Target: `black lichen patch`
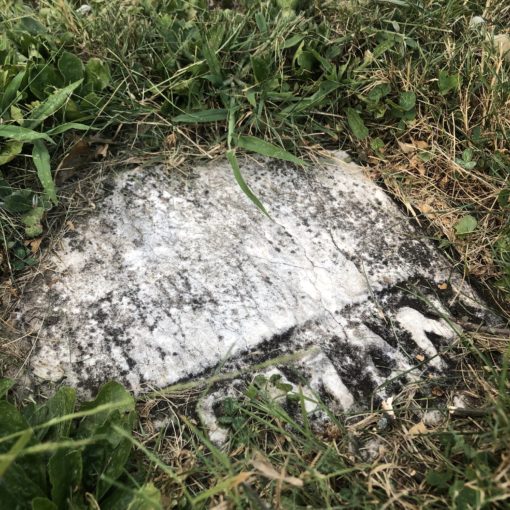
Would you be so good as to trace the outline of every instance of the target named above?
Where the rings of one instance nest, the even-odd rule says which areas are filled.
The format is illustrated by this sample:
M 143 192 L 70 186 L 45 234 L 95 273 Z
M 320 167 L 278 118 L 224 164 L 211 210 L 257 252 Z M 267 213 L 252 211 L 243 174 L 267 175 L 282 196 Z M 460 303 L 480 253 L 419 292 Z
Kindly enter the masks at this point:
M 282 333 L 276 334 L 264 343 L 268 345 L 275 344 L 279 345 L 286 344 L 291 340 L 294 332 L 296 328 L 295 327 L 295 326 L 288 329 Z
M 371 346 L 368 350 L 369 355 L 374 363 L 374 365 L 380 374 L 384 377 L 389 377 L 392 371 L 396 366 L 395 360 L 386 352 L 381 349 L 374 346 Z

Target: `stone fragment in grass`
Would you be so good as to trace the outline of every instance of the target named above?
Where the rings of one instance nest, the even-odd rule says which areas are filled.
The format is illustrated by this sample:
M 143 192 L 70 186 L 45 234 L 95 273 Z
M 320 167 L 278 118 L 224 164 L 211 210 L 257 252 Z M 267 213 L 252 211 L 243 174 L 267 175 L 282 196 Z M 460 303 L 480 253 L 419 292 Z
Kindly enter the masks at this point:
M 297 362 L 275 365 L 292 385 L 308 385 L 317 398 L 331 400 L 341 410 L 391 396 L 402 381 L 447 371 L 451 363 L 444 353 L 456 335 L 445 318 L 472 313 L 484 317 L 475 295 L 459 278 L 448 263 L 398 209 L 385 192 L 364 176 L 361 168 L 338 157 L 306 169 L 271 160 L 244 160 L 241 170 L 248 183 L 267 208 L 272 220 L 261 213 L 238 188 L 228 163 L 215 163 L 181 174 L 160 166 L 121 172 L 104 185 L 104 192 L 93 213 L 74 222 L 74 229 L 65 236 L 60 250 L 51 257 L 53 271 L 26 299 L 19 314 L 21 325 L 37 334 L 37 344 L 31 362 L 33 374 L 41 380 L 64 381 L 88 393 L 108 379 L 117 379 L 138 393 L 211 374 L 218 366 L 224 371 L 242 370 L 281 355 L 296 354 Z

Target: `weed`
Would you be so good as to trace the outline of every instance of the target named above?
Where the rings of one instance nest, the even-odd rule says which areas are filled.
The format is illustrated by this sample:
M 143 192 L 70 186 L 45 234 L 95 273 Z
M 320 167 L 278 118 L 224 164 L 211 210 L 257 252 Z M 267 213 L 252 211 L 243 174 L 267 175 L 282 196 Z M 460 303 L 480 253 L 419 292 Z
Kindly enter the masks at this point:
M 3 507 L 23 509 L 27 508 L 38 509 L 99 508 L 99 503 L 105 508 L 122 508 L 148 501 L 146 508 L 159 508 L 159 492 L 150 484 L 137 486 L 132 477 L 125 483 L 118 483 L 131 453 L 131 431 L 135 422 L 135 401 L 129 393 L 116 383 L 108 383 L 101 388 L 95 400 L 83 403 L 75 412 L 75 389 L 63 387 L 42 405 L 27 404 L 19 409 L 4 399 L 13 382 L 3 378 L 0 382 L 0 501 Z

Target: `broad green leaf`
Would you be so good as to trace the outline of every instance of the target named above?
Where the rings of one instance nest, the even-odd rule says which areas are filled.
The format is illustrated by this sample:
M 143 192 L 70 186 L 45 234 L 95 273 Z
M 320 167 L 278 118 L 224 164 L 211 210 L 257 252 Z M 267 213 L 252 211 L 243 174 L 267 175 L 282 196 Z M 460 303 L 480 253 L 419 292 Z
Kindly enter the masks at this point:
M 254 90 L 247 90 L 246 93 L 246 98 L 252 107 L 255 108 L 257 104 L 256 99 L 256 91 Z
M 476 229 L 477 225 L 477 220 L 471 215 L 464 215 L 454 226 L 456 234 L 460 236 L 470 234 Z
M 153 483 L 148 483 L 138 489 L 135 494 L 132 500 L 128 505 L 127 510 L 158 510 L 162 508 L 161 501 L 161 495 L 158 489 L 154 485 Z
M 375 151 L 375 152 L 379 152 L 384 146 L 385 145 L 383 140 L 379 137 L 376 137 L 370 141 L 370 145 L 371 149 Z
M 439 71 L 438 84 L 439 92 L 444 95 L 451 91 L 458 89 L 462 83 L 462 78 L 460 74 L 455 74 L 451 75 L 444 71 Z
M 24 127 L 13 125 L 0 125 L 0 137 L 8 138 L 8 139 L 19 142 L 32 142 L 36 140 L 45 140 L 53 144 L 53 140 L 45 133 L 38 132 Z
M 414 120 L 416 116 L 416 112 L 415 108 L 412 108 L 411 110 L 403 112 L 401 118 L 405 121 L 410 121 Z
M 109 491 L 108 496 L 100 501 L 103 508 L 110 510 L 161 510 L 161 496 L 158 489 L 152 483 L 148 483 L 135 491 L 119 486 L 114 489 Z
M 47 401 L 46 406 L 48 410 L 48 419 L 52 419 L 57 417 L 61 417 L 69 415 L 75 411 L 76 399 L 76 391 L 74 388 L 66 387 L 61 387 L 52 398 Z M 65 421 L 58 424 L 53 427 L 54 431 L 53 438 L 58 439 L 68 436 L 70 434 L 71 424 L 71 420 Z
M 31 92 L 41 101 L 45 100 L 48 96 L 49 92 L 54 88 L 61 88 L 64 84 L 62 77 L 56 68 L 51 64 L 39 64 L 30 68 L 29 75 L 29 81 L 28 86 Z
M 110 488 L 112 484 L 110 480 L 115 480 L 122 475 L 130 455 L 132 449 L 131 434 L 135 420 L 135 412 L 132 411 L 128 414 L 121 415 L 117 410 L 101 428 L 97 429 L 97 433 L 108 437 L 108 440 L 87 448 L 84 452 L 84 462 L 90 472 L 90 466 L 102 477 L 97 484 L 96 489 L 96 496 L 100 499 Z M 129 437 L 127 438 L 117 432 L 117 428 L 123 429 L 127 433 Z
M 42 234 L 43 228 L 41 223 L 44 212 L 44 207 L 35 207 L 21 217 L 21 220 L 25 227 L 25 233 L 28 238 L 32 238 L 37 237 Z
M 510 206 L 510 187 L 508 188 L 503 188 L 498 194 L 497 200 L 499 205 L 502 207 L 505 207 Z M 510 235 L 509 237 L 509 242 L 510 240 Z
M 29 428 L 28 424 L 16 407 L 5 400 L 0 400 L 0 437 L 4 437 L 16 432 L 28 429 Z M 5 445 L 5 443 L 0 443 L 0 453 L 11 447 Z
M 58 508 L 53 502 L 48 499 L 44 497 L 37 497 L 32 500 L 31 506 L 32 510 L 58 510 Z
M 89 110 L 98 108 L 103 100 L 104 99 L 94 92 L 90 92 L 84 97 L 80 103 L 80 107 L 84 109 L 88 109 Z
M 239 136 L 237 139 L 237 146 L 249 151 L 255 152 L 262 155 L 287 161 L 300 165 L 305 166 L 305 162 L 282 148 L 259 138 L 252 136 Z
M 270 217 L 267 211 L 261 202 L 257 197 L 251 190 L 247 184 L 243 179 L 235 153 L 230 149 L 227 153 L 227 158 L 230 163 L 233 170 L 234 176 L 238 184 L 242 190 L 246 195 L 266 216 Z
M 9 212 L 14 213 L 23 213 L 28 211 L 32 208 L 33 194 L 32 190 L 18 190 L 5 197 L 4 200 L 3 208 Z
M 21 109 L 14 105 L 13 104 L 10 108 L 10 113 L 11 119 L 17 123 L 17 124 L 22 125 L 24 118 L 24 117 L 23 113 Z
M 0 479 L 0 501 L 2 505 L 12 497 L 21 506 L 30 502 L 32 498 L 39 496 L 45 496 L 44 491 L 45 483 L 44 460 L 38 457 L 30 458 L 18 457 L 15 463 L 11 464 Z M 25 436 L 24 442 L 30 428 L 27 422 L 16 407 L 4 400 L 0 400 L 0 438 L 4 441 L 0 442 L 0 454 L 4 454 L 10 450 L 20 437 Z M 19 508 L 16 505 L 12 506 L 0 505 L 1 508 Z M 10 440 L 6 438 L 16 433 L 15 438 Z
M 383 83 L 378 85 L 371 89 L 367 96 L 368 101 L 374 105 L 377 105 L 382 98 L 386 96 L 391 92 L 391 85 L 387 83 Z
M 25 16 L 20 19 L 19 23 L 21 29 L 27 32 L 32 35 L 38 35 L 46 33 L 46 28 L 35 18 L 29 16 Z
M 335 75 L 337 71 L 336 67 L 332 64 L 331 60 L 327 58 L 325 58 L 318 52 L 315 49 L 311 48 L 309 50 L 315 58 L 317 62 L 319 62 L 324 72 L 328 74 L 333 73 L 333 75 Z
M 458 486 L 454 488 L 454 484 L 450 485 L 449 490 L 449 494 L 451 495 L 454 505 L 450 508 L 454 508 L 457 510 L 469 510 L 477 508 L 481 508 L 480 501 L 480 489 L 476 489 L 469 486 L 460 480 L 458 480 Z M 469 467 L 466 471 L 466 475 L 471 477 L 467 479 L 473 479 L 476 475 L 470 474 Z M 491 469 L 487 466 L 484 466 L 486 470 Z
M 9 195 L 14 191 L 7 181 L 0 176 L 0 198 L 2 199 Z
M 477 164 L 477 163 L 473 158 L 474 154 L 472 149 L 470 148 L 466 148 L 462 153 L 462 157 L 460 158 L 455 158 L 455 162 L 460 166 L 467 170 L 471 170 L 475 168 Z
M 402 92 L 400 95 L 399 100 L 399 104 L 403 110 L 407 111 L 411 110 L 415 107 L 416 103 L 416 96 L 414 92 Z
M 65 387 L 61 387 L 55 394 L 42 405 L 38 406 L 27 414 L 26 418 L 32 427 L 37 427 L 53 419 L 58 418 L 65 417 L 72 414 L 75 410 L 76 398 L 76 392 L 73 388 Z M 71 420 L 65 420 L 52 426 L 51 428 L 46 427 L 37 430 L 36 434 L 39 439 L 48 439 L 47 434 L 53 440 L 57 440 L 69 436 L 71 425 Z
M 379 57 L 394 46 L 396 41 L 392 39 L 387 39 L 377 45 L 372 52 L 372 54 L 373 58 L 377 58 Z
M 172 122 L 179 123 L 204 123 L 222 121 L 226 120 L 228 113 L 226 109 L 209 109 L 195 112 L 191 112 L 178 115 L 172 118 Z
M 35 140 L 34 142 L 32 154 L 34 164 L 37 170 L 37 175 L 49 200 L 56 205 L 58 201 L 56 193 L 56 188 L 51 173 L 51 167 L 50 156 L 46 146 L 42 140 Z
M 93 57 L 86 64 L 85 69 L 86 83 L 87 87 L 90 87 L 91 91 L 102 91 L 110 84 L 111 78 L 110 71 L 108 65 L 100 59 Z
M 420 150 L 418 153 L 418 157 L 424 162 L 428 162 L 432 160 L 435 156 L 433 152 L 432 151 L 424 150 Z
M 71 98 L 65 103 L 63 113 L 65 120 L 70 123 L 76 120 L 85 118 L 86 116 L 85 114 L 77 103 Z
M 65 510 L 69 507 L 67 503 L 76 487 L 81 483 L 83 469 L 81 452 L 77 450 L 72 450 L 62 449 L 56 451 L 50 458 L 48 464 L 48 472 L 51 485 L 51 492 L 52 500 L 57 506 L 59 510 Z
M 355 137 L 361 140 L 368 138 L 369 132 L 357 110 L 351 108 L 347 108 L 347 118 L 348 124 Z
M 101 501 L 101 506 L 106 509 L 111 510 L 126 510 L 133 497 L 132 491 L 126 491 L 124 487 L 118 486 L 116 487 L 112 487 Z
M 464 150 L 462 154 L 462 158 L 464 162 L 470 162 L 473 158 L 473 150 L 470 148 L 468 148 Z
M 440 489 L 447 488 L 452 477 L 452 472 L 448 471 L 428 470 L 426 474 L 426 480 L 428 484 L 432 486 Z
M 43 122 L 46 119 L 58 111 L 70 97 L 75 89 L 81 85 L 82 79 L 56 91 L 50 96 L 40 105 L 33 110 L 30 115 L 24 122 L 26 128 L 33 129 Z
M 295 60 L 299 66 L 302 70 L 308 72 L 312 72 L 317 65 L 318 61 L 313 53 L 314 52 L 304 50 L 302 49 L 303 43 L 296 53 Z
M 30 508 L 31 501 L 35 498 L 41 497 L 45 497 L 45 492 L 35 479 L 32 472 L 21 465 L 17 462 L 11 465 L 2 478 L 0 485 L 0 501 L 4 509 Z M 11 506 L 10 502 L 15 502 Z
M 35 266 L 37 262 L 36 258 L 31 257 L 27 257 L 27 258 L 22 260 L 16 259 L 12 262 L 12 266 L 15 271 L 19 271 L 22 270 L 27 267 Z
M 408 37 L 404 37 L 404 41 L 407 46 L 414 49 L 420 49 L 421 51 L 421 47 L 420 45 L 415 39 Z
M 293 36 L 292 36 L 286 40 L 283 46 L 284 49 L 290 48 L 295 46 L 301 42 L 304 38 L 306 36 L 298 34 L 297 34 Z
M 2 148 L 0 151 L 0 166 L 1 166 L 11 161 L 22 152 L 23 147 L 24 143 L 20 141 L 13 140 L 9 140 Z
M 15 103 L 19 88 L 26 73 L 25 71 L 21 71 L 11 80 L 9 84 L 6 88 L 0 105 L 0 117 Z
M 115 382 L 111 382 L 104 385 L 100 390 L 96 399 L 83 405 L 80 411 L 90 411 L 100 407 L 105 409 L 93 415 L 85 417 L 80 424 L 76 433 L 77 437 L 86 438 L 105 437 L 94 445 L 87 446 L 83 452 L 84 482 L 88 487 L 95 488 L 96 499 L 100 499 L 111 486 L 111 480 L 117 479 L 123 472 L 131 451 L 132 443 L 129 438 L 134 424 L 135 416 L 135 401 L 131 394 L 125 390 L 123 386 Z M 122 435 L 117 432 L 118 428 L 124 430 L 127 436 Z
M 265 34 L 268 30 L 267 23 L 265 18 L 262 12 L 258 12 L 255 14 L 255 18 L 257 26 L 261 33 Z
M 253 71 L 256 81 L 260 83 L 263 82 L 269 78 L 271 74 L 271 69 L 268 60 L 258 57 L 251 57 L 251 63 Z
M 112 381 L 102 386 L 94 400 L 83 404 L 80 410 L 84 411 L 93 409 L 101 405 L 105 405 L 112 404 L 112 409 L 108 408 L 94 415 L 85 417 L 82 421 L 78 429 L 77 434 L 78 438 L 90 437 L 95 433 L 98 428 L 104 425 L 113 412 L 130 412 L 135 410 L 135 402 L 133 396 L 120 384 Z
M 58 68 L 60 72 L 64 78 L 65 84 L 76 82 L 83 79 L 84 75 L 84 69 L 82 61 L 77 56 L 70 52 L 64 51 L 60 57 L 58 63 Z
M 4 398 L 9 390 L 13 387 L 14 383 L 15 382 L 11 379 L 5 378 L 1 379 L 0 380 L 0 399 Z

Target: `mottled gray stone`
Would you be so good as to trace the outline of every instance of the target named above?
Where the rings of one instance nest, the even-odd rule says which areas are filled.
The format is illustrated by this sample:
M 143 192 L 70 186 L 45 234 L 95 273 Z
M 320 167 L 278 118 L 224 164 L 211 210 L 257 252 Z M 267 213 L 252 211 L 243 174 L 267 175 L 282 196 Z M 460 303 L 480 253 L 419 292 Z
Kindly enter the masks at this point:
M 86 391 L 109 379 L 118 379 L 136 392 L 162 387 L 205 372 L 226 361 L 226 369 L 240 368 L 276 355 L 316 347 L 295 365 L 311 389 L 330 398 L 344 410 L 375 394 L 384 399 L 393 389 L 384 383 L 409 370 L 407 378 L 430 372 L 447 371 L 450 361 L 441 353 L 456 335 L 446 318 L 469 312 L 481 315 L 473 292 L 380 188 L 364 176 L 359 167 L 336 158 L 315 168 L 301 169 L 276 161 L 243 161 L 242 170 L 246 180 L 268 208 L 272 220 L 261 214 L 240 190 L 227 163 L 215 163 L 183 174 L 161 167 L 137 169 L 120 173 L 108 184 L 95 212 L 77 222 L 51 260 L 54 270 L 25 302 L 18 316 L 27 331 L 37 332 L 38 342 L 30 364 L 35 377 L 53 381 L 63 380 Z M 274 368 L 293 385 L 299 382 L 288 366 Z

